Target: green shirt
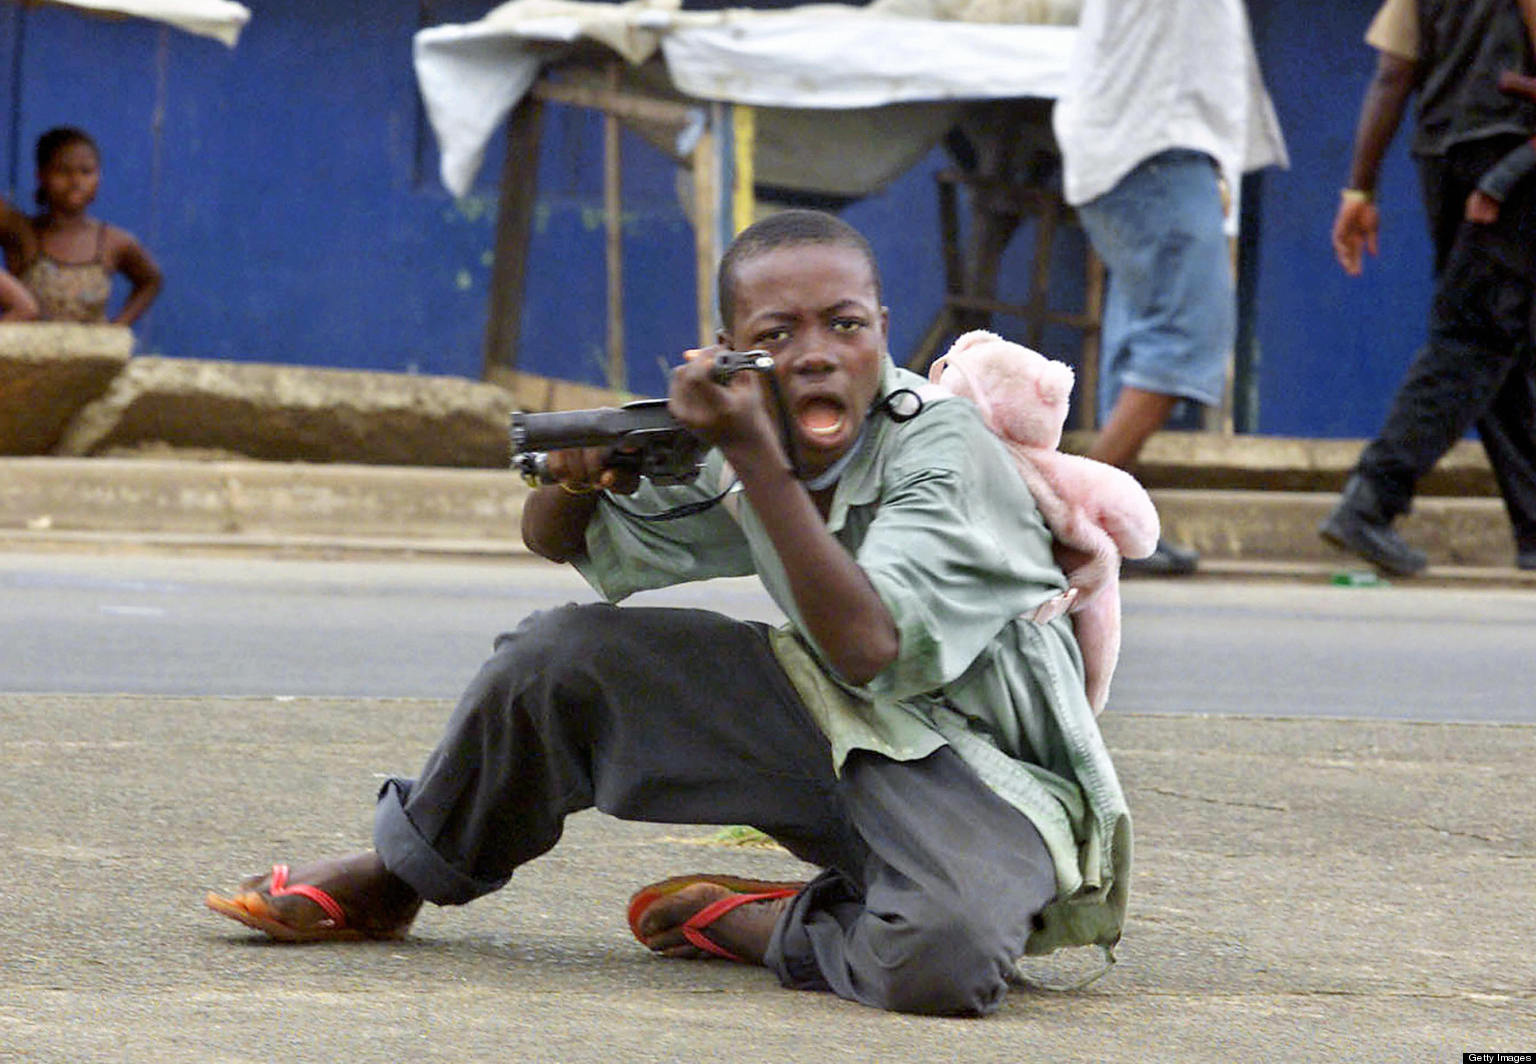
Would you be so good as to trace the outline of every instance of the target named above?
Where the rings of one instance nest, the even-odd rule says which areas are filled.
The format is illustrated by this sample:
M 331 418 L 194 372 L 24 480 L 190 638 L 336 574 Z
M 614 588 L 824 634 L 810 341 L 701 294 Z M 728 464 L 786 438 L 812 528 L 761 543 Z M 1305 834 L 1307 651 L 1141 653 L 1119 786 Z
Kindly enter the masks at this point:
M 638 591 L 716 577 L 756 574 L 790 622 L 775 634 L 774 648 L 786 672 L 828 737 L 838 769 L 850 749 L 871 750 L 899 760 L 918 759 L 947 744 L 996 792 L 1028 816 L 1042 834 L 1055 862 L 1059 895 L 1028 944 L 1031 954 L 1070 944 L 1113 944 L 1120 935 L 1129 876 L 1130 834 L 1127 807 L 1084 690 L 1082 659 L 1067 617 L 1040 625 L 1029 619 L 1035 608 L 1067 589 L 1052 553 L 1050 532 L 1005 448 L 966 400 L 930 397 L 922 412 L 905 423 L 874 415 L 858 451 L 837 482 L 827 527 L 858 561 L 898 626 L 899 657 L 867 684 L 854 687 L 838 677 L 804 629 L 782 565 L 750 504 L 740 492 L 698 515 L 673 521 L 642 523 L 601 505 L 587 529 L 587 555 L 577 566 L 592 586 L 613 602 Z M 648 483 L 621 505 L 655 513 L 715 493 L 731 479 L 717 451 L 694 486 L 658 488 Z M 885 388 L 922 386 L 922 379 L 888 364 Z

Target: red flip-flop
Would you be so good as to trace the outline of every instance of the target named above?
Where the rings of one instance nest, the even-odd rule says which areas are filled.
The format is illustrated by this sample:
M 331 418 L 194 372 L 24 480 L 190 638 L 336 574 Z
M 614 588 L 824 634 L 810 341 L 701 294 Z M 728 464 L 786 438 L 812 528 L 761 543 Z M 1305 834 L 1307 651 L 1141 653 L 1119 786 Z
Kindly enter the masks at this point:
M 681 931 L 688 942 L 707 953 L 740 963 L 746 963 L 743 959 L 709 939 L 703 932 L 722 916 L 742 905 L 754 902 L 792 897 L 807 885 L 802 881 L 770 881 L 715 874 L 693 874 L 674 877 L 643 887 L 631 897 L 627 914 L 629 926 L 635 938 L 645 945 L 638 929 L 639 922 L 652 904 L 693 884 L 706 883 L 724 887 L 733 893 L 702 908 L 682 924 Z
M 324 889 L 308 884 L 289 884 L 290 868 L 285 864 L 277 864 L 272 867 L 270 887 L 265 891 L 246 891 L 229 898 L 210 892 L 205 896 L 205 905 L 211 910 L 262 932 L 279 941 L 297 943 L 324 941 L 353 941 L 371 938 L 400 937 L 396 934 L 370 933 L 349 926 L 341 906 Z M 302 896 L 318 905 L 327 916 L 315 925 L 300 928 L 283 921 L 270 906 L 269 897 Z

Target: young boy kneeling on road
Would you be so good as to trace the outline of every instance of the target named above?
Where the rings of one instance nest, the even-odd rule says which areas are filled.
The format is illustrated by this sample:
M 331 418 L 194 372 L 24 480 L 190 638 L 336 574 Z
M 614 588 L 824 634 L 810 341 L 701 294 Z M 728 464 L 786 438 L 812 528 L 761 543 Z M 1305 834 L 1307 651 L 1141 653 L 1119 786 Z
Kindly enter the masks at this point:
M 1081 658 L 1067 617 L 1037 625 L 1030 613 L 1067 589 L 1045 524 L 1009 457 L 967 400 L 915 398 L 920 379 L 892 364 L 878 272 L 864 237 L 830 214 L 787 210 L 744 230 L 720 263 L 720 346 L 687 352 L 670 380 L 670 412 L 714 448 L 696 485 L 659 487 L 611 466 L 602 450 L 552 452 L 548 467 L 558 482 L 531 495 L 522 522 L 528 547 L 550 560 L 572 563 L 609 600 L 680 582 L 756 573 L 790 621 L 782 630 L 698 610 L 574 605 L 537 614 L 506 636 L 464 695 L 418 778 L 388 780 L 378 798 L 372 851 L 249 879 L 235 897 L 208 896 L 209 907 L 282 940 L 402 936 L 424 902 L 460 904 L 504 887 L 518 867 L 555 846 L 565 815 L 590 807 L 634 821 L 754 825 L 824 871 L 807 884 L 766 883 L 712 875 L 679 876 L 637 891 L 628 914 L 637 938 L 670 957 L 722 956 L 768 967 L 786 987 L 829 991 L 876 1007 L 920 1013 L 985 1014 L 999 1007 L 1021 956 L 1071 944 L 1114 945 L 1123 923 L 1130 862 L 1130 817 L 1085 694 Z M 717 353 L 755 348 L 773 355 L 772 374 L 738 373 L 722 383 L 710 373 Z M 696 512 L 659 522 L 636 518 L 694 504 Z

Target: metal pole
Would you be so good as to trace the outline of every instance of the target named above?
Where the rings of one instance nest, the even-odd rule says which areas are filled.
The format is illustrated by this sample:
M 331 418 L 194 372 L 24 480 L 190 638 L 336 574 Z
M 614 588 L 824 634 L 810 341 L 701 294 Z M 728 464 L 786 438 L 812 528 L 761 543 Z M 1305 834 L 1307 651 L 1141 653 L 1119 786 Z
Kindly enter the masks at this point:
M 1256 173 L 1245 176 L 1242 182 L 1239 231 L 1236 265 L 1236 301 L 1237 325 L 1234 359 L 1233 404 L 1233 428 L 1240 433 L 1258 432 L 1261 400 L 1259 383 L 1261 356 L 1257 325 L 1257 287 L 1259 279 L 1258 256 L 1261 234 L 1263 175 Z

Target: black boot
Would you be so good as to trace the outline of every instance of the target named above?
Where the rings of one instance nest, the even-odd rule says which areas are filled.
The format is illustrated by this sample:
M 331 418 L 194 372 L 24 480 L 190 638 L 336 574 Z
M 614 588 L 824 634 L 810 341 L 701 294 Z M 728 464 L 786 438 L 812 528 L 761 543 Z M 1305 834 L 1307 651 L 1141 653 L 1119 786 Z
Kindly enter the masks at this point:
M 1320 535 L 1332 544 L 1356 554 L 1393 575 L 1410 576 L 1422 571 L 1428 565 L 1425 554 L 1408 545 L 1391 526 L 1393 518 L 1384 514 L 1375 490 L 1369 482 L 1357 474 L 1349 478 L 1339 502 L 1318 529 Z

